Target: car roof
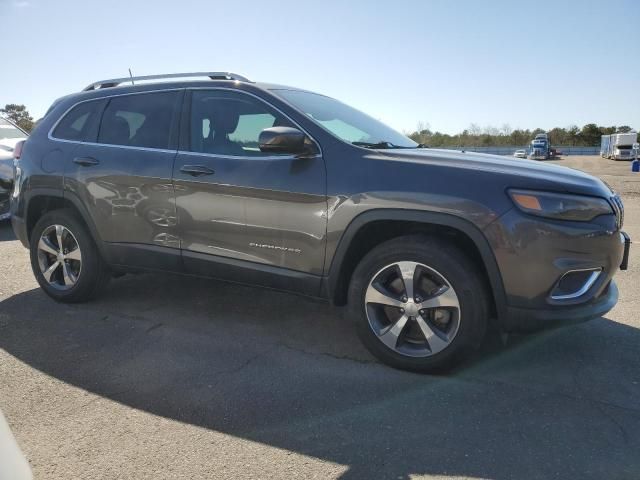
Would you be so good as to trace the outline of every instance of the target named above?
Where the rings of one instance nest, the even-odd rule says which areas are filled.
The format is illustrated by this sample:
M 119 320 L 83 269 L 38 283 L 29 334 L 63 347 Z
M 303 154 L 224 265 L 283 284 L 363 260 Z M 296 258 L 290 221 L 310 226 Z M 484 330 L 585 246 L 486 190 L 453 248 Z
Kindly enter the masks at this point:
M 268 89 L 293 89 L 298 90 L 297 88 L 283 85 L 264 83 L 257 83 L 250 80 L 246 77 L 236 73 L 220 71 L 211 72 L 193 72 L 171 73 L 156 74 L 139 76 L 133 76 L 129 70 L 130 76 L 96 81 L 84 88 L 83 91 L 100 90 L 106 88 L 111 88 L 133 86 L 142 82 L 163 83 L 169 82 L 181 84 L 185 86 L 204 81 L 206 83 L 221 81 L 233 82 L 237 84 L 242 83 L 253 84 L 261 88 Z
M 316 93 L 299 88 L 286 85 L 262 82 L 240 82 L 233 80 L 219 80 L 191 80 L 169 81 L 158 81 L 133 84 L 123 84 L 81 91 L 69 94 L 59 98 L 55 101 L 52 107 L 62 102 L 73 99 L 74 102 L 111 96 L 122 95 L 133 93 L 139 93 L 158 90 L 166 90 L 188 88 L 231 88 L 241 90 L 250 90 L 255 89 L 268 91 L 277 90 L 291 90 L 312 93 Z
M 73 104 L 84 101 L 114 96 L 148 92 L 160 90 L 166 90 L 190 88 L 229 88 L 251 93 L 252 90 L 273 91 L 282 90 L 297 91 L 322 95 L 315 92 L 291 86 L 274 83 L 243 81 L 224 79 L 217 79 L 164 80 L 135 83 L 137 77 L 133 77 L 134 84 L 124 83 L 92 89 L 85 88 L 84 90 L 63 96 L 55 100 L 47 111 L 45 117 L 59 105 L 64 104 L 66 109 Z

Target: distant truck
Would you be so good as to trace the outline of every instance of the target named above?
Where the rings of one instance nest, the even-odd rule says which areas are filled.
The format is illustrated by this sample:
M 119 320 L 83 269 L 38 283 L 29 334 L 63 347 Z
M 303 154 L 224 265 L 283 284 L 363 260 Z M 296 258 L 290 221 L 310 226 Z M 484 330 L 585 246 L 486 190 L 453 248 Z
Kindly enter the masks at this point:
M 551 152 L 548 137 L 546 133 L 541 133 L 536 135 L 535 139 L 531 141 L 530 149 L 529 158 L 536 160 L 548 160 L 551 156 Z
M 617 160 L 632 160 L 636 157 L 632 146 L 637 142 L 637 132 L 631 132 L 627 133 L 619 133 L 608 135 L 602 135 L 601 140 L 601 148 L 600 153 L 602 157 Z

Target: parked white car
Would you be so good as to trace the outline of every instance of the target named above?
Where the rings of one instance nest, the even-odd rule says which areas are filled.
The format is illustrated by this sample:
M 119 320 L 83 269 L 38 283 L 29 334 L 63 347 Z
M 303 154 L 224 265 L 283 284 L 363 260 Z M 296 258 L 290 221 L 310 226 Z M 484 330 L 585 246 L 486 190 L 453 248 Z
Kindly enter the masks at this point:
M 28 134 L 22 130 L 16 125 L 4 117 L 0 117 L 0 150 L 5 151 L 12 151 L 16 144 L 18 142 L 27 138 Z
M 523 149 L 519 149 L 514 152 L 513 156 L 519 158 L 527 158 L 527 154 L 526 150 Z
M 17 143 L 27 138 L 28 134 L 7 119 L 0 117 L 0 221 L 8 219 L 10 215 L 9 210 L 9 206 L 10 194 L 13 189 L 13 151 Z
M 32 480 L 32 474 L 28 463 L 19 448 L 1 411 L 0 412 L 0 479 L 13 480 Z

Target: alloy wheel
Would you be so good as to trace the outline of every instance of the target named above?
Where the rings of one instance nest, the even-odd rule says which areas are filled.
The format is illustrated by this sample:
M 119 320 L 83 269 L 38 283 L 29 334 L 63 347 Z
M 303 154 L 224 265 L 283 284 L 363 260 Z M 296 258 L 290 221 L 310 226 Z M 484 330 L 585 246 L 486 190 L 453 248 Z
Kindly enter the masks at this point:
M 437 354 L 449 346 L 459 330 L 461 315 L 460 303 L 457 294 L 447 279 L 441 274 L 432 268 L 420 263 L 408 261 L 402 261 L 386 266 L 377 272 L 369 284 L 365 294 L 364 305 L 369 325 L 380 341 L 399 354 L 412 357 L 425 357 Z
M 51 225 L 44 229 L 38 242 L 37 253 L 39 268 L 46 282 L 53 287 L 60 290 L 67 290 L 73 287 L 77 282 L 82 270 L 82 257 L 80 247 L 73 233 L 67 227 L 60 225 Z

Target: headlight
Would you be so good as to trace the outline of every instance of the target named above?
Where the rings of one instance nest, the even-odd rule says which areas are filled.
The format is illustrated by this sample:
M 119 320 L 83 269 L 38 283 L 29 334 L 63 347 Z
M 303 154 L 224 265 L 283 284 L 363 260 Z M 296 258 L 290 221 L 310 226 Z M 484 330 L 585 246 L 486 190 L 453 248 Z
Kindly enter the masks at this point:
M 608 201 L 602 198 L 578 195 L 553 193 L 522 190 L 509 190 L 508 193 L 517 207 L 524 212 L 530 214 L 553 219 L 575 221 L 589 221 L 600 215 L 613 214 L 614 212 Z

